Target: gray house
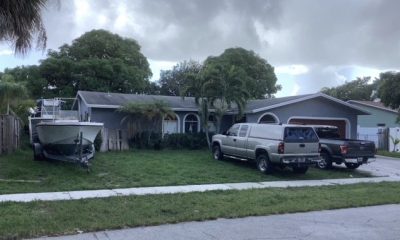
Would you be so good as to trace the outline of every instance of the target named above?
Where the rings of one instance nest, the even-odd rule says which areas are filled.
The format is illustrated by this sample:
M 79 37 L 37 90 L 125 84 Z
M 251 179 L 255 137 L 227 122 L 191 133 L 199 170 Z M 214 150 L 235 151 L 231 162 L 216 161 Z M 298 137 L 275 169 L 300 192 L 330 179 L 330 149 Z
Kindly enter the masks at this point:
M 374 141 L 379 148 L 392 151 L 394 148 L 391 138 L 400 138 L 400 125 L 397 121 L 398 115 L 398 111 L 385 106 L 384 104 L 378 101 L 361 101 L 351 100 L 347 102 L 362 109 L 366 111 L 370 112 L 370 115 L 362 115 L 358 116 L 357 134 L 359 139 L 368 140 Z M 400 151 L 400 147 L 396 146 L 397 151 Z
M 357 106 L 345 102 L 321 93 L 287 97 L 255 100 L 249 101 L 244 112 L 245 116 L 240 121 L 244 122 L 261 123 L 290 123 L 334 125 L 338 127 L 342 136 L 355 138 L 357 135 L 357 117 L 360 115 L 367 115 L 370 113 Z M 78 110 L 80 119 L 104 123 L 105 131 L 117 131 L 122 132 L 127 127 L 120 123 L 124 115 L 115 110 L 129 102 L 150 102 L 156 100 L 161 100 L 168 104 L 175 113 L 175 117 L 169 117 L 163 120 L 163 133 L 177 133 L 200 132 L 200 119 L 197 106 L 194 99 L 190 97 L 183 98 L 176 96 L 167 96 L 113 93 L 80 91 L 77 94 L 77 100 L 74 105 Z M 222 131 L 226 130 L 237 121 L 237 110 L 233 109 L 227 112 L 223 119 L 221 129 Z M 210 121 L 214 121 L 211 116 Z

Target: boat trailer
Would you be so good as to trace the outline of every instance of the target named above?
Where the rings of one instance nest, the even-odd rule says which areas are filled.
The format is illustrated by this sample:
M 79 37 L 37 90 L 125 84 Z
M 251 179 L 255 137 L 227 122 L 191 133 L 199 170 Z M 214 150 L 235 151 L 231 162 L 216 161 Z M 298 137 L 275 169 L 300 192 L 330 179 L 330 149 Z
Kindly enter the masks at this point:
M 39 140 L 33 142 L 33 146 L 34 159 L 35 161 L 52 160 L 56 160 L 60 161 L 73 163 L 78 164 L 89 172 L 90 170 L 91 161 L 94 157 L 95 151 L 94 144 L 87 146 L 83 146 L 83 135 L 81 131 L 74 141 L 74 150 L 72 155 L 67 155 L 60 151 L 51 151 L 51 146 L 49 146 L 45 149 L 39 141 Z

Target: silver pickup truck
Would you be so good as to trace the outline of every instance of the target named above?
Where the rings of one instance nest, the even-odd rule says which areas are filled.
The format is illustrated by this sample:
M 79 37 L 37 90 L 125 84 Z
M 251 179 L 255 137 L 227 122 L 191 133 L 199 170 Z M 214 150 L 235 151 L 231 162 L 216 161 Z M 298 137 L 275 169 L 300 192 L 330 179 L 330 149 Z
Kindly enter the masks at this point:
M 226 157 L 243 160 L 251 160 L 255 161 L 259 170 L 267 174 L 273 171 L 274 166 L 278 166 L 282 168 L 286 166 L 292 167 L 295 173 L 304 173 L 308 170 L 308 166 L 320 162 L 320 146 L 318 137 L 312 127 L 295 125 L 258 124 L 248 123 L 234 124 L 225 134 L 217 134 L 212 137 L 212 151 L 214 159 L 220 160 Z

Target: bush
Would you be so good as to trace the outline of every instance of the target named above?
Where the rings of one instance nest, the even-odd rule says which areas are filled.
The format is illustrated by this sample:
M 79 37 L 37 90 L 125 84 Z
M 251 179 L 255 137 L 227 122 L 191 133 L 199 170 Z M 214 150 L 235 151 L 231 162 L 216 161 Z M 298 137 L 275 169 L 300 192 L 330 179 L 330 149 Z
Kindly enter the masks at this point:
M 166 147 L 174 149 L 178 149 L 182 148 L 189 149 L 197 149 L 206 148 L 207 146 L 206 135 L 203 133 L 176 133 L 172 134 L 166 134 L 163 139 L 163 145 Z
M 135 136 L 130 138 L 128 142 L 130 148 L 147 149 L 152 149 L 159 150 L 163 148 L 162 141 L 162 137 L 160 133 L 150 132 L 147 131 L 135 134 Z

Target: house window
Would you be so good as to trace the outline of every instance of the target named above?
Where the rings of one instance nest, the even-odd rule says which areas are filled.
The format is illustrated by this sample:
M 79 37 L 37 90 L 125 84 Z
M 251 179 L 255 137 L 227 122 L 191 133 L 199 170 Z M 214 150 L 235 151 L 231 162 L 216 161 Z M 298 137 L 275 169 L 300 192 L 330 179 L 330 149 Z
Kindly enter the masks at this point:
M 163 134 L 167 134 L 178 133 L 179 131 L 179 120 L 177 115 L 176 114 L 172 114 L 172 115 L 169 114 L 165 116 L 163 120 Z
M 265 124 L 278 123 L 278 121 L 276 117 L 272 114 L 268 113 L 266 113 L 260 117 L 258 121 L 258 123 Z
M 199 132 L 199 120 L 197 115 L 193 114 L 187 114 L 184 120 L 184 127 L 185 133 L 195 133 Z

